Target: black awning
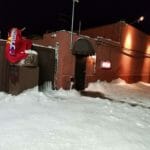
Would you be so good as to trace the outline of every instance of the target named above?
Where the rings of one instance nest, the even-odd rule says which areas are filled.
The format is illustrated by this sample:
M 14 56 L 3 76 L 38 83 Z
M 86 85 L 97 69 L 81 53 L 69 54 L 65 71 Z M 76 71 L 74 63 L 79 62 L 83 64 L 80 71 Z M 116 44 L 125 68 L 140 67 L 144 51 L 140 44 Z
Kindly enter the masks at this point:
M 95 53 L 95 51 L 91 43 L 89 43 L 91 42 L 86 39 L 78 39 L 74 44 L 72 51 L 72 54 L 75 55 L 85 55 L 83 56 L 94 55 Z

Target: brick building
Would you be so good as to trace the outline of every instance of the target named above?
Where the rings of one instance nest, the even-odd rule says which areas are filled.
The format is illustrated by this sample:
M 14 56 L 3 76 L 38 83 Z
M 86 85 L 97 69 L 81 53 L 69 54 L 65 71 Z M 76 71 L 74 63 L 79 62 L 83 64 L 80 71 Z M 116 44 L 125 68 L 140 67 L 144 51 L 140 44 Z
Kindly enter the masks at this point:
M 120 43 L 120 47 L 118 52 L 117 52 L 120 56 L 115 58 L 118 60 L 118 65 L 117 63 L 118 69 L 118 76 L 123 79 L 130 83 L 136 82 L 139 81 L 150 82 L 150 36 L 142 32 L 130 25 L 124 22 L 118 22 L 113 24 L 112 24 L 95 28 L 89 29 L 82 31 L 82 34 L 85 34 L 90 36 L 94 38 L 100 36 L 114 40 L 119 42 Z
M 56 60 L 57 62 L 55 68 L 54 82 L 57 89 L 62 88 L 67 89 L 71 88 L 73 82 L 74 89 L 81 90 L 87 86 L 89 82 L 93 82 L 97 80 L 102 80 L 111 81 L 117 78 L 121 78 L 125 80 L 130 83 L 139 81 L 150 82 L 150 36 L 149 36 L 130 25 L 123 22 L 118 22 L 113 24 L 112 24 L 89 29 L 82 31 L 80 35 L 73 33 L 73 46 L 71 49 L 71 33 L 67 31 L 60 31 L 49 33 L 44 34 L 42 39 L 32 41 L 35 43 L 40 44 L 46 46 L 50 46 L 57 47 L 56 54 Z
M 73 87 L 78 90 L 82 90 L 87 86 L 89 82 L 93 82 L 98 80 L 102 80 L 111 81 L 114 79 L 121 78 L 125 80 L 130 83 L 133 83 L 139 81 L 150 82 L 150 36 L 142 32 L 130 25 L 123 22 L 117 22 L 117 23 L 89 29 L 82 31 L 80 35 L 73 33 L 73 47 L 71 47 L 71 33 L 67 31 L 59 31 L 51 33 L 45 33 L 41 39 L 33 40 L 33 47 L 38 53 L 38 57 L 39 61 L 38 65 L 39 69 L 34 75 L 38 77 L 34 83 L 41 85 L 47 81 L 51 81 L 54 88 L 58 89 L 60 88 L 69 89 Z M 0 72 L 1 70 L 0 90 L 7 89 L 10 91 L 10 83 L 5 85 L 5 80 L 7 80 L 10 74 L 9 72 L 11 71 L 8 67 L 7 61 L 3 57 L 4 53 L 5 41 L 1 41 L 0 49 L 1 55 L 1 59 Z M 20 87 L 24 87 L 24 80 L 17 80 Z M 23 69 L 31 69 L 25 67 Z M 14 88 L 17 86 L 13 86 L 13 90 Z

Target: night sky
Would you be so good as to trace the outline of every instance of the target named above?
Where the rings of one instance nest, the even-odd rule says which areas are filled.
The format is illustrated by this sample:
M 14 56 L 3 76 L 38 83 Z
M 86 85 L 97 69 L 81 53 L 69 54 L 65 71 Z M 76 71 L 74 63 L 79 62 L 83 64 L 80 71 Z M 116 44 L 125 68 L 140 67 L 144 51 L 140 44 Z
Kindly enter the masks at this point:
M 0 23 L 1 37 L 6 37 L 7 33 L 10 28 L 15 27 L 21 28 L 26 27 L 26 29 L 23 34 L 27 36 L 37 34 L 42 34 L 46 32 L 50 32 L 64 29 L 69 31 L 71 27 L 72 7 L 72 0 L 0 0 Z M 126 21 L 127 23 L 131 23 L 135 21 L 138 17 L 143 15 L 145 18 L 143 22 L 132 24 L 136 27 L 142 31 L 150 34 L 150 6 L 147 1 L 133 0 L 125 0 L 127 1 L 119 0 L 103 0 L 105 1 L 99 0 L 79 0 L 80 2 L 75 4 L 74 30 L 78 30 L 79 26 L 79 21 L 81 21 L 81 29 L 85 29 L 87 28 L 99 26 L 116 22 L 122 20 Z

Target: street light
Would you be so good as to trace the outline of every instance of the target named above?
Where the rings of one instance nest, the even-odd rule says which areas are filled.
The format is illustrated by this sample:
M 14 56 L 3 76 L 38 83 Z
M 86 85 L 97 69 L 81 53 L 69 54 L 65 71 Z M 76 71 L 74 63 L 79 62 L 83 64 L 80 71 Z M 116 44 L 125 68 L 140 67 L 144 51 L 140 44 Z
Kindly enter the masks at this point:
M 139 18 L 129 24 L 133 25 L 133 24 L 142 22 L 144 20 L 144 16 L 140 16 Z
M 72 16 L 71 29 L 71 37 L 70 46 L 71 50 L 73 46 L 73 32 L 74 18 L 74 14 L 75 2 L 79 3 L 79 0 L 73 0 L 72 11 Z
M 141 16 L 140 18 L 139 16 L 138 23 L 143 21 L 144 20 L 144 16 Z

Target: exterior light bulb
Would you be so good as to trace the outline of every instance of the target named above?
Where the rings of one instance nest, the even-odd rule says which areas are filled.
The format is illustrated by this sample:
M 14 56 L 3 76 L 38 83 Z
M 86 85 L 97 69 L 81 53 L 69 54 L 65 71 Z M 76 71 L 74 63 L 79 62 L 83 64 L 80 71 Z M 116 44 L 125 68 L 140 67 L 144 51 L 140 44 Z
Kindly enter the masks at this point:
M 140 22 L 144 20 L 144 16 L 141 16 L 138 20 L 138 22 Z

